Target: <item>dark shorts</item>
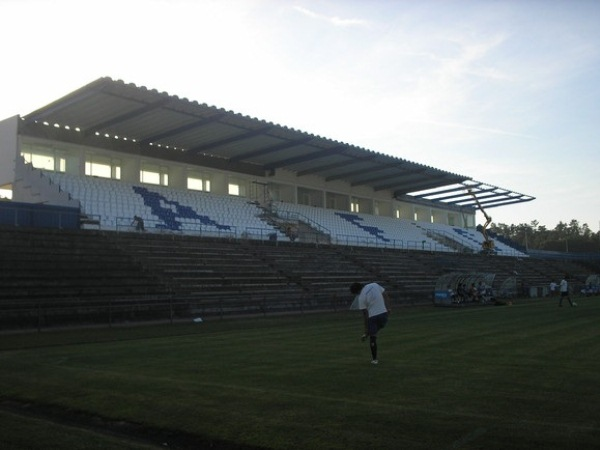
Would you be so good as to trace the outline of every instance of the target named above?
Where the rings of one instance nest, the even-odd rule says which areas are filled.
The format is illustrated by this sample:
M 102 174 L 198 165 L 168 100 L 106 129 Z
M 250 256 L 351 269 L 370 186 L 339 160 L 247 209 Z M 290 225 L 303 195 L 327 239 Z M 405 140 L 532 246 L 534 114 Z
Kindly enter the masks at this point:
M 569 292 L 567 291 L 561 291 L 560 294 L 561 297 L 567 297 L 569 296 Z
M 368 331 L 370 336 L 376 336 L 378 331 L 383 328 L 384 328 L 387 323 L 388 319 L 388 314 L 387 312 L 368 318 Z

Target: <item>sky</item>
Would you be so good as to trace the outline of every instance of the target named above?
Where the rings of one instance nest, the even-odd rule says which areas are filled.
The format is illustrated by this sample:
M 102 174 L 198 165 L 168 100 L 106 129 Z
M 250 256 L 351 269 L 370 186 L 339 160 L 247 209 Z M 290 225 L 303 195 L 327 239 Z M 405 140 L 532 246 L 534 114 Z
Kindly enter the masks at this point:
M 600 221 L 600 0 L 193 0 L 0 0 L 0 36 L 2 60 L 0 71 L 0 120 L 18 114 L 23 116 L 103 76 L 131 83 L 404 159 L 473 178 L 478 181 L 535 197 L 532 202 L 486 209 L 495 223 L 520 224 L 535 221 L 549 229 L 574 219 L 598 232 Z M 478 213 L 478 224 L 486 220 Z

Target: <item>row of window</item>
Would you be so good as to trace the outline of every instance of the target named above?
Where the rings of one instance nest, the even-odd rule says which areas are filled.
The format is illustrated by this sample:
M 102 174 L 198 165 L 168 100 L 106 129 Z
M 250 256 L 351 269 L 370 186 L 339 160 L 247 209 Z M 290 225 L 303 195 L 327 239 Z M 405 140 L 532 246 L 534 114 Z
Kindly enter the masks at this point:
M 97 157 L 91 156 L 85 163 L 85 175 L 95 177 L 119 180 L 121 179 L 121 162 L 119 159 L 103 157 Z M 32 152 L 22 152 L 25 161 L 34 167 L 39 169 L 64 173 L 66 170 L 66 159 L 62 157 L 39 154 Z M 140 171 L 140 182 L 146 184 L 165 186 L 169 186 L 169 180 L 168 167 L 146 164 Z M 200 178 L 189 176 L 187 178 L 187 189 L 206 192 L 211 192 L 211 181 L 206 177 Z M 235 183 L 229 183 L 228 190 L 230 195 L 238 196 L 241 194 L 239 185 Z M 359 203 L 351 200 L 350 207 L 351 212 L 357 213 L 361 212 Z M 398 210 L 396 214 L 399 219 L 400 216 Z
M 361 200 L 353 197 L 342 199 L 346 206 L 328 205 L 321 205 L 322 200 L 322 192 L 318 190 L 303 189 L 298 191 L 298 200 L 299 204 L 327 207 L 334 209 L 348 209 L 354 213 L 364 212 L 377 215 L 381 214 L 378 202 L 374 202 L 372 207 L 368 204 L 368 200 L 363 199 L 361 205 Z M 122 178 L 122 161 L 118 158 L 113 158 L 108 156 L 87 154 L 85 165 L 85 175 L 95 177 L 118 180 Z M 44 152 L 36 151 L 35 145 L 25 145 L 21 154 L 25 161 L 37 169 L 65 173 L 67 163 L 66 158 L 56 151 L 53 156 Z M 140 183 L 169 187 L 169 167 L 143 162 L 138 176 Z M 211 182 L 209 174 L 192 175 L 188 174 L 186 182 L 188 190 L 211 192 Z M 228 180 L 228 194 L 234 196 L 243 196 L 247 194 L 246 189 L 237 180 Z M 399 207 L 394 207 L 394 209 L 382 215 L 390 215 L 398 219 L 403 218 Z M 448 225 L 455 225 L 455 218 L 453 214 L 448 214 Z M 419 220 L 417 212 L 413 210 L 412 214 L 414 220 Z M 275 193 L 274 200 L 285 200 Z M 331 199 L 335 204 L 335 197 Z M 367 211 L 362 211 L 364 206 Z M 433 222 L 433 216 L 429 219 Z M 4 192 L 0 192 L 1 197 Z
M 119 180 L 121 179 L 121 168 L 120 161 L 115 159 L 105 162 L 92 160 L 85 161 L 85 175 L 95 177 Z M 66 159 L 61 157 L 56 157 L 40 154 L 23 152 L 22 155 L 26 163 L 30 164 L 34 167 L 38 169 L 63 173 L 66 171 Z M 169 176 L 167 167 L 147 165 L 140 170 L 140 183 L 164 186 L 169 186 Z M 211 192 L 211 181 L 206 177 L 201 178 L 188 176 L 187 181 L 187 189 L 207 192 Z M 229 195 L 240 195 L 240 186 L 234 183 L 229 183 Z

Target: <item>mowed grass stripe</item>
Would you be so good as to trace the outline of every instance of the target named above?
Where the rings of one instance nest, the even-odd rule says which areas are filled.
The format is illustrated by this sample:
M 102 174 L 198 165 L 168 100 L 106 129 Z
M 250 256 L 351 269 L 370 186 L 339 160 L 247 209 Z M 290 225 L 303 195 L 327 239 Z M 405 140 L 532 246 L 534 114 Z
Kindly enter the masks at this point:
M 360 313 L 340 313 L 332 315 L 247 321 L 206 323 L 181 335 L 70 345 L 1 353 L 0 382 L 4 395 L 81 410 L 237 442 L 277 448 L 453 448 L 457 445 L 492 448 L 529 448 L 533 445 L 556 449 L 576 441 L 581 449 L 592 443 L 598 434 L 598 392 L 593 380 L 599 370 L 598 361 L 585 355 L 598 353 L 596 326 L 599 310 L 596 299 L 584 299 L 579 309 L 560 309 L 550 302 L 532 302 L 522 305 L 451 310 L 430 308 L 396 309 L 380 337 L 381 364 L 373 368 L 369 363 L 368 344 L 359 342 L 363 327 Z

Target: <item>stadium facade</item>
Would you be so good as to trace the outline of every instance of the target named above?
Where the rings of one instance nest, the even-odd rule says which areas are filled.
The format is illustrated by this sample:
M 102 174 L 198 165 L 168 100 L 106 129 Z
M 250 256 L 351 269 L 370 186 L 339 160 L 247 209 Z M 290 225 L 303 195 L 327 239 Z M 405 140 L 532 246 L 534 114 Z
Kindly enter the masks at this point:
M 439 245 L 449 248 L 448 237 L 441 239 L 440 234 L 459 232 L 465 240 L 473 239 L 477 210 L 531 201 L 533 197 L 442 170 L 333 140 L 109 78 L 101 78 L 27 115 L 10 117 L 0 122 L 0 187 L 14 202 L 77 208 L 85 219 L 82 226 L 93 224 L 108 230 L 130 225 L 132 215 L 141 215 L 152 230 L 228 230 L 227 218 L 210 216 L 197 209 L 206 207 L 206 203 L 197 203 L 199 198 L 238 199 L 268 213 L 262 219 L 266 230 L 259 233 L 261 237 L 272 236 L 268 227 L 279 229 L 282 223 L 298 223 L 332 239 L 363 235 L 379 243 L 394 242 L 396 237 L 384 232 L 395 220 L 399 227 L 408 224 L 424 233 L 423 241 L 413 235 L 413 245 Z M 139 199 L 118 210 L 101 204 L 115 202 L 109 198 L 92 198 L 83 193 L 84 189 L 135 193 Z M 336 219 L 348 222 L 351 229 L 337 230 L 335 224 L 323 225 L 324 212 L 336 212 Z M 231 229 L 238 235 L 247 235 L 262 226 L 257 224 L 247 229 L 240 222 Z M 240 202 L 232 202 L 229 210 L 247 208 Z M 366 216 L 375 218 L 372 226 L 362 222 Z M 283 232 L 281 238 L 290 238 L 289 233 Z

